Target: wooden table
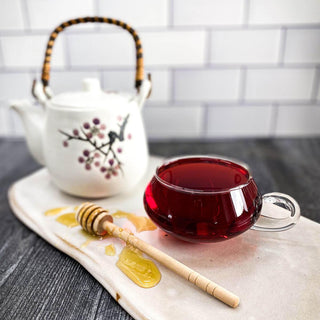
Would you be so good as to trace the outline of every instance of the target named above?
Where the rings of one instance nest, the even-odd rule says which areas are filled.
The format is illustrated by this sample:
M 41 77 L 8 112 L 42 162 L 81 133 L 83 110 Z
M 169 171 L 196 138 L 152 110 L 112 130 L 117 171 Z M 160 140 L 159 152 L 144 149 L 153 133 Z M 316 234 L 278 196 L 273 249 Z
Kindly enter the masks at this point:
M 28 152 L 24 141 L 20 139 L 1 138 L 0 143 L 0 254 L 0 319 L 132 319 L 88 272 L 76 262 L 51 246 L 32 232 L 15 218 L 10 210 L 7 198 L 7 192 L 10 185 L 15 181 L 40 168 L 32 159 Z M 194 141 L 182 142 L 159 142 L 150 144 L 150 153 L 167 157 L 184 154 L 218 154 L 236 158 L 249 164 L 254 177 L 262 193 L 278 191 L 291 195 L 298 201 L 301 207 L 302 215 L 320 223 L 320 138 L 306 138 L 304 139 L 260 139 L 220 140 L 201 142 Z

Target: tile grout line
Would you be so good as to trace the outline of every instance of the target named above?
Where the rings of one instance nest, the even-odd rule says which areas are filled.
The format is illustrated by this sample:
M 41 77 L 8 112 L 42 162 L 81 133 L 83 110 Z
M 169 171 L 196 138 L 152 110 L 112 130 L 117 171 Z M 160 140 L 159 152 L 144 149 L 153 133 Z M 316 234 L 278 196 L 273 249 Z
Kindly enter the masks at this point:
M 103 71 L 99 70 L 97 70 L 97 71 L 99 75 L 100 84 L 102 89 L 104 90 L 106 89 L 105 84 Z
M 13 111 L 9 109 L 8 112 L 8 119 L 9 117 L 8 122 L 10 123 L 9 128 L 10 128 L 8 134 L 9 132 L 9 135 L 17 136 L 18 134 L 16 124 L 14 120 L 14 116 Z
M 175 74 L 176 72 L 174 68 L 170 70 L 170 79 L 171 83 L 170 96 L 169 100 L 173 105 L 175 102 L 175 82 L 176 74 Z
M 100 5 L 98 0 L 93 0 L 93 15 L 98 16 L 100 16 Z M 97 23 L 95 23 L 93 29 L 95 32 L 99 32 L 101 29 L 101 24 Z
M 250 10 L 250 0 L 245 0 L 243 4 L 243 14 L 242 21 L 242 25 L 246 30 L 249 26 L 249 22 Z
M 201 31 L 205 29 L 209 29 L 214 31 L 247 30 L 247 29 L 254 30 L 278 30 L 279 28 L 292 29 L 306 30 L 313 29 L 320 29 L 320 24 L 294 24 L 260 25 L 254 25 L 250 24 L 247 26 L 239 24 L 234 25 L 183 25 L 153 26 L 149 26 L 139 27 L 139 32 L 164 32 L 173 30 L 178 31 L 183 31 L 187 32 L 194 31 Z M 29 28 L 24 30 L 0 30 L 0 36 L 24 36 L 27 30 L 29 35 L 46 35 L 53 30 L 50 29 L 33 29 Z M 99 30 L 99 33 L 118 33 L 122 31 L 117 29 L 101 29 L 97 30 L 94 28 L 89 29 L 76 29 L 67 31 L 71 34 L 80 34 L 95 33 Z
M 243 66 L 240 70 L 239 80 L 238 89 L 238 103 L 243 105 L 245 101 L 246 84 L 247 78 L 247 67 Z
M 169 29 L 173 29 L 174 27 L 174 0 L 166 0 L 167 6 L 167 25 Z
M 169 65 L 149 65 L 146 67 L 150 70 L 162 71 L 175 69 L 181 71 L 189 71 L 212 70 L 238 70 L 245 66 L 247 70 L 265 69 L 266 70 L 279 69 L 283 68 L 288 69 L 312 69 L 320 67 L 320 63 L 287 63 L 280 66 L 276 64 L 263 64 L 265 63 L 257 64 L 242 64 L 211 64 L 207 66 L 202 64 L 194 64 L 186 65 L 186 64 L 179 66 L 171 64 Z M 73 71 L 90 71 L 95 68 L 99 68 L 105 71 L 119 71 L 132 70 L 132 67 L 128 65 L 128 66 L 119 65 L 113 66 L 90 65 L 72 66 L 70 64 L 69 69 Z M 31 72 L 38 71 L 37 67 L 30 66 L 20 67 L 8 67 L 2 66 L 0 68 L 0 72 L 16 73 L 27 72 Z M 65 66 L 53 66 L 52 71 L 60 72 L 65 71 Z
M 280 106 L 276 103 L 274 103 L 271 105 L 272 109 L 271 121 L 270 128 L 270 137 L 274 137 L 276 135 L 278 119 L 279 107 Z
M 3 46 L 2 40 L 0 37 L 0 63 L 1 61 L 4 69 L 5 69 L 5 62 L 3 49 L 2 45 Z M 0 67 L 0 73 L 2 68 L 2 67 Z
M 320 68 L 318 67 L 317 67 L 314 72 L 314 74 L 313 83 L 311 91 L 311 101 L 316 103 L 320 88 Z
M 64 56 L 63 54 L 65 61 L 64 71 L 70 70 L 71 68 L 71 58 L 70 51 L 69 40 L 69 36 L 67 33 L 63 35 L 62 34 L 63 38 Z
M 176 106 L 182 106 L 199 104 L 206 103 L 210 107 L 233 107 L 241 105 L 250 106 L 267 106 L 271 104 L 277 104 L 280 106 L 305 106 L 320 105 L 320 101 L 316 101 L 316 102 L 308 100 L 295 100 L 297 101 L 289 100 L 285 101 L 261 100 L 246 100 L 243 105 L 237 100 L 228 101 L 224 100 L 222 101 L 216 100 L 206 100 L 208 101 L 200 100 L 176 100 L 172 103 Z
M 202 107 L 204 111 L 203 112 L 202 125 L 202 129 L 200 133 L 200 138 L 204 138 L 208 136 L 209 120 L 208 122 L 209 110 L 209 106 L 206 104 L 205 103 Z
M 99 2 L 98 0 L 94 0 L 93 3 L 93 13 L 95 16 L 99 16 L 100 14 L 100 7 Z
M 8 124 L 8 108 L 0 103 L 0 121 L 2 120 L 4 122 L 0 122 L 0 135 L 2 137 L 8 136 L 10 134 Z
M 279 41 L 279 45 L 278 62 L 278 66 L 284 66 L 285 50 L 287 39 L 287 29 L 286 27 L 282 27 L 280 32 L 281 32 Z
M 212 42 L 212 31 L 209 29 L 206 30 L 205 45 L 207 45 L 206 51 L 205 49 L 204 52 L 204 66 L 207 67 L 205 68 L 210 67 L 211 60 Z
M 28 33 L 32 33 L 33 31 L 31 28 L 31 24 L 29 14 L 29 9 L 26 0 L 20 0 L 21 7 L 23 20 L 24 28 L 23 32 L 24 34 L 26 30 L 27 32 Z

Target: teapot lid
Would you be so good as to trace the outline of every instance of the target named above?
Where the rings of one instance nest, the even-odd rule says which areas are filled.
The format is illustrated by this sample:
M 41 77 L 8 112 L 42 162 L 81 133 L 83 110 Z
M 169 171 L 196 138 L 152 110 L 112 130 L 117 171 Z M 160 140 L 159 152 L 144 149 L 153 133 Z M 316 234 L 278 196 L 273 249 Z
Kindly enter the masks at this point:
M 106 92 L 101 89 L 100 82 L 97 78 L 85 78 L 83 81 L 83 91 L 62 93 L 52 97 L 50 101 L 53 105 L 60 107 L 77 108 L 90 108 L 105 107 L 113 103 L 117 103 L 118 104 L 123 103 L 127 103 L 132 100 L 133 96 L 127 93 L 110 92 Z

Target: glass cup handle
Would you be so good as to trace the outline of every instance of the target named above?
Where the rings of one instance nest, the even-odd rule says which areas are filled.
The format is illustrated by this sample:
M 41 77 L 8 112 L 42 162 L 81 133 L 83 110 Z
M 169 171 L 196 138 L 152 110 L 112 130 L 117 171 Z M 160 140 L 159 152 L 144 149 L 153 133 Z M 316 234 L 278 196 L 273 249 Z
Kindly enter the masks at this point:
M 288 195 L 274 192 L 275 193 L 269 193 L 262 196 L 263 203 L 260 217 L 256 222 L 250 229 L 261 231 L 284 231 L 289 229 L 293 227 L 297 222 L 300 216 L 300 207 L 294 199 Z

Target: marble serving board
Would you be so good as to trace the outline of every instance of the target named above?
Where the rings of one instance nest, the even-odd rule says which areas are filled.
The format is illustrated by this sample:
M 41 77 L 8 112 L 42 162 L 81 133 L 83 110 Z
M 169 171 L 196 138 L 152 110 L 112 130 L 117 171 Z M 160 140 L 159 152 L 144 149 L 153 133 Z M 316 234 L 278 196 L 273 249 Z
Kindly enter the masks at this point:
M 303 217 L 293 229 L 279 233 L 274 232 L 264 233 L 250 230 L 233 239 L 213 244 L 192 244 L 177 240 L 158 229 L 136 234 L 144 240 L 236 294 L 240 297 L 240 306 L 234 310 L 205 293 L 156 262 L 162 276 L 161 281 L 153 288 L 145 289 L 138 286 L 117 268 L 116 263 L 124 244 L 118 239 L 108 238 L 83 245 L 86 239 L 79 227 L 69 228 L 57 222 L 54 217 L 45 216 L 44 211 L 56 207 L 68 206 L 73 207 L 80 204 L 85 200 L 64 194 L 53 185 L 46 169 L 42 169 L 16 182 L 9 190 L 9 202 L 15 214 L 22 222 L 52 245 L 76 260 L 93 275 L 118 302 L 122 307 L 136 319 L 162 320 L 167 319 L 252 319 L 318 319 L 320 311 L 320 225 Z M 132 192 L 93 202 L 112 210 L 122 210 L 142 216 L 146 215 L 142 200 L 144 190 L 161 158 L 151 157 L 148 172 L 143 181 Z M 136 233 L 134 226 L 126 219 L 115 219 L 115 223 Z M 113 256 L 107 256 L 104 251 L 105 245 L 114 244 L 117 254 Z

